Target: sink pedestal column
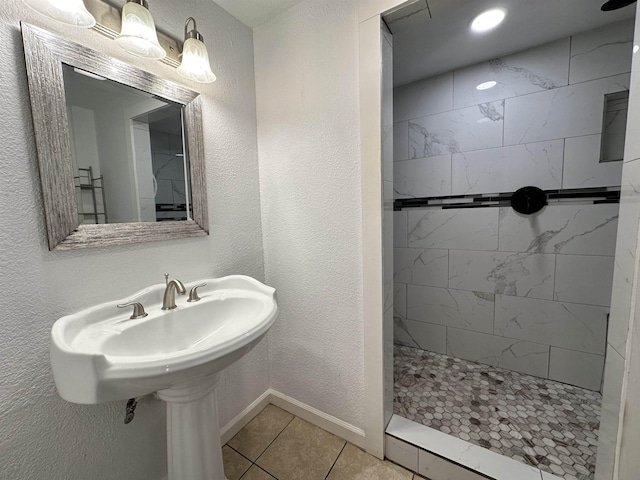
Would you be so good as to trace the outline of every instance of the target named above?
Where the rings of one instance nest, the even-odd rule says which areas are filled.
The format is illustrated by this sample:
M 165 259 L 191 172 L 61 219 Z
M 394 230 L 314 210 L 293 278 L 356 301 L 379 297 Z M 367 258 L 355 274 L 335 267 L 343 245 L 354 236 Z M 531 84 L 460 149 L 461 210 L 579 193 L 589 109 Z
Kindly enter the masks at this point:
M 168 480 L 225 480 L 222 453 L 215 389 L 220 379 L 220 374 L 216 373 L 191 384 L 186 384 L 157 392 L 160 399 L 167 402 Z

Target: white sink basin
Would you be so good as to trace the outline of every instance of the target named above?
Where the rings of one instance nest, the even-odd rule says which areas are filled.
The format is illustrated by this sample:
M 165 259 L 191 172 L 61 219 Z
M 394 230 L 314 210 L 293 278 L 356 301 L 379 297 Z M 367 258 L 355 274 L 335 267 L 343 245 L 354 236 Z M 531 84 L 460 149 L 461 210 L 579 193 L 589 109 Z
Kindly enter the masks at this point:
M 260 341 L 274 322 L 278 310 L 273 289 L 247 276 L 229 276 L 224 278 L 203 280 L 184 285 L 188 288 L 206 282 L 207 286 L 199 288 L 200 302 L 187 303 L 186 296 L 176 296 L 177 309 L 161 311 L 164 284 L 158 284 L 143 290 L 129 298 L 102 304 L 59 319 L 52 328 L 51 359 L 55 382 L 62 398 L 73 403 L 90 404 L 127 399 L 188 384 L 193 384 L 223 369 L 241 357 Z M 133 301 L 142 303 L 149 315 L 140 319 L 130 319 L 131 309 L 118 309 L 116 305 Z

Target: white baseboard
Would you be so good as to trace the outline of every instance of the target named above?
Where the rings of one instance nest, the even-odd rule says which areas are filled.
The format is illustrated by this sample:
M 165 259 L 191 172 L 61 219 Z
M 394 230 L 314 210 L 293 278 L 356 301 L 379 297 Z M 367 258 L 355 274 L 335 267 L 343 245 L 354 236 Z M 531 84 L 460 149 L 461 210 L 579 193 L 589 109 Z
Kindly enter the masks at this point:
M 365 434 L 363 430 L 348 423 L 276 391 L 272 389 L 270 391 L 270 402 L 288 412 L 301 418 L 306 421 L 315 425 L 351 443 L 360 448 L 364 448 L 365 444 Z
M 230 440 L 259 413 L 270 403 L 271 390 L 267 390 L 262 394 L 253 402 L 229 422 L 225 426 L 221 428 L 221 443 L 224 445 Z
M 272 389 L 268 389 L 250 405 L 221 429 L 221 436 L 222 444 L 226 443 L 258 414 L 265 407 L 271 403 L 288 412 L 361 448 L 365 447 L 365 435 L 363 430 L 332 416 Z

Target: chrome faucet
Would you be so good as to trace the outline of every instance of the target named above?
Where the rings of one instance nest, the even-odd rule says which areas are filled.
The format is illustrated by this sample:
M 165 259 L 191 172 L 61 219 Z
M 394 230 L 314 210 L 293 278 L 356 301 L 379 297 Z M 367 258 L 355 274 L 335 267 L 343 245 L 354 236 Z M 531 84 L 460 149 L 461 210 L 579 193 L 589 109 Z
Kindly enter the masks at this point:
M 175 295 L 176 291 L 181 295 L 186 295 L 186 290 L 183 284 L 180 280 L 175 279 L 170 281 L 168 279 L 168 274 L 165 274 L 166 288 L 164 293 L 162 310 L 171 310 L 177 308 L 175 301 Z

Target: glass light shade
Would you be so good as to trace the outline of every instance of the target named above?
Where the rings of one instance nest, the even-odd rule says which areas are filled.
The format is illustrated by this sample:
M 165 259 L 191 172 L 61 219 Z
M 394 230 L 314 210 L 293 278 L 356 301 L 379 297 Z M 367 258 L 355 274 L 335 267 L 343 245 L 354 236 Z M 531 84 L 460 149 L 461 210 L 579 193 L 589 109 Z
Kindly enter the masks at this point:
M 181 65 L 176 69 L 179 75 L 190 80 L 201 83 L 211 83 L 216 81 L 217 77 L 212 71 L 210 67 L 208 52 L 205 44 L 201 41 L 195 38 L 188 38 L 184 42 Z
M 86 8 L 82 0 L 23 0 L 27 5 L 38 12 L 58 21 L 71 25 L 84 28 L 91 28 L 96 25 L 96 20 Z
M 115 40 L 121 47 L 130 53 L 142 57 L 154 59 L 162 59 L 166 56 L 166 52 L 159 44 L 154 21 L 149 10 L 143 6 L 132 2 L 127 2 L 122 9 L 122 22 L 121 33 Z

